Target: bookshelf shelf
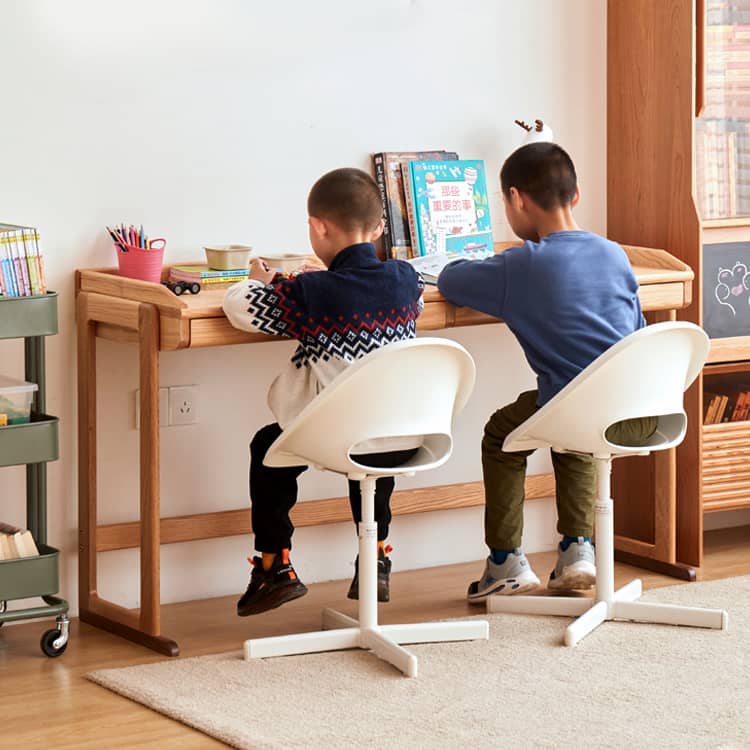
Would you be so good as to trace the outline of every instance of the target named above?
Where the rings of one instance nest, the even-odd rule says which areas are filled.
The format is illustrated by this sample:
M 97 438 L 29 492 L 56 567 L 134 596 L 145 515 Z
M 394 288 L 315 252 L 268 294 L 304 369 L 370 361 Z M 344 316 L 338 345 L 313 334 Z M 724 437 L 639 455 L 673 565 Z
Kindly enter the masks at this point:
M 51 292 L 45 295 L 0 298 L 0 339 L 24 338 L 25 380 L 39 385 L 32 402 L 30 422 L 0 427 L 0 467 L 26 465 L 26 524 L 38 547 L 39 555 L 0 561 L 0 624 L 11 621 L 56 616 L 56 628 L 45 632 L 40 647 L 47 656 L 58 656 L 66 650 L 68 639 L 68 602 L 54 595 L 59 591 L 59 551 L 46 543 L 47 523 L 46 517 L 47 497 L 46 462 L 56 460 L 59 454 L 58 441 L 58 418 L 45 413 L 46 393 L 45 336 L 57 334 L 57 293 Z M 11 610 L 7 610 L 7 601 L 41 597 L 45 605 Z

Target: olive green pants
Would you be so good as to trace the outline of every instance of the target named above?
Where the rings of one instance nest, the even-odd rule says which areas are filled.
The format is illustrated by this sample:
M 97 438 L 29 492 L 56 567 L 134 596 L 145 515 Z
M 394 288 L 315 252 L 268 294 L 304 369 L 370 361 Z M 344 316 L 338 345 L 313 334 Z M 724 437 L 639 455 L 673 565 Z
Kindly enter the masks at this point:
M 482 443 L 482 461 L 485 492 L 485 541 L 490 548 L 509 550 L 521 546 L 523 526 L 523 507 L 527 457 L 534 451 L 505 452 L 501 449 L 506 436 L 538 410 L 537 403 L 538 391 L 523 392 L 515 402 L 500 409 L 491 416 L 485 427 Z M 551 451 L 556 487 L 556 499 L 558 518 L 557 531 L 563 535 L 592 537 L 596 486 L 594 462 L 591 457 Z M 657 421 L 655 417 L 649 417 L 622 421 L 609 427 L 605 437 L 622 445 L 641 445 L 655 432 Z

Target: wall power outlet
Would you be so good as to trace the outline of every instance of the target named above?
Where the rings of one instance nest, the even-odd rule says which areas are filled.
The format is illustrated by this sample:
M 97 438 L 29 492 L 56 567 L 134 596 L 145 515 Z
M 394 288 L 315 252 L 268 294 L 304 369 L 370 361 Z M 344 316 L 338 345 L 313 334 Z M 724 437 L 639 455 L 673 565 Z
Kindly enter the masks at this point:
M 169 425 L 185 425 L 196 424 L 198 421 L 198 385 L 189 385 L 187 386 L 173 386 L 169 388 Z

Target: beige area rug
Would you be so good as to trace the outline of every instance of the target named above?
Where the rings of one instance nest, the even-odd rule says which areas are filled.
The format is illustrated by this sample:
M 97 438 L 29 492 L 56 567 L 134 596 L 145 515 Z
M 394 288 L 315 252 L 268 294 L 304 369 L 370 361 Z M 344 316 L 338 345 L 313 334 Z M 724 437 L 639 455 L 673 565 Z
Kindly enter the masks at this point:
M 490 614 L 490 641 L 410 646 L 419 659 L 419 677 L 410 680 L 367 652 L 357 650 L 244 662 L 239 652 L 99 671 L 88 676 L 95 682 L 236 747 L 257 749 L 452 748 L 489 749 L 518 748 L 663 748 L 729 750 L 750 748 L 750 576 L 651 590 L 644 600 L 723 608 L 729 611 L 729 632 L 618 622 L 604 624 L 572 650 L 560 645 L 566 618 Z

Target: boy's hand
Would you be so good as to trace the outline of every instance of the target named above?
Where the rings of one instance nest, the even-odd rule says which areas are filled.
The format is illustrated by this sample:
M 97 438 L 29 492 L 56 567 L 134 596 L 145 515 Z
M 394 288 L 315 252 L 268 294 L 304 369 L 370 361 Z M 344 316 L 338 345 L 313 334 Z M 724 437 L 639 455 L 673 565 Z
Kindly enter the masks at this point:
M 326 270 L 325 266 L 321 264 L 314 263 L 310 262 L 305 262 L 293 271 L 293 275 L 311 272 L 322 271 Z
M 269 268 L 265 262 L 258 258 L 253 258 L 250 262 L 250 269 L 249 278 L 251 279 L 260 281 L 265 285 L 272 283 L 273 279 L 276 274 L 275 270 Z

